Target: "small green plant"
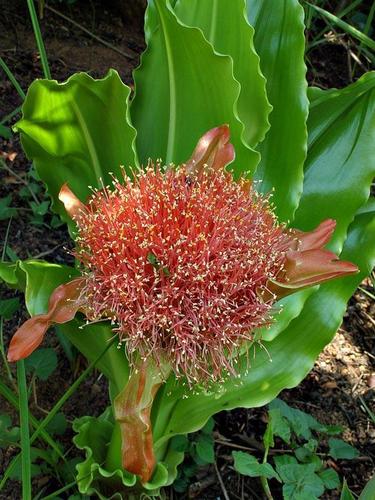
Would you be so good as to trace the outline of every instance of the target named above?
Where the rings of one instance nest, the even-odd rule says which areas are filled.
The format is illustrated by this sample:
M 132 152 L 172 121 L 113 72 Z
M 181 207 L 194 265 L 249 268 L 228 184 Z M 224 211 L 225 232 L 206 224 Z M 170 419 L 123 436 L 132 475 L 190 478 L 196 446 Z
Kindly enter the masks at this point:
M 336 460 L 341 459 L 352 459 L 358 456 L 358 451 L 353 447 L 341 439 L 334 437 L 342 433 L 343 429 L 339 426 L 322 424 L 309 414 L 289 406 L 280 399 L 275 399 L 269 406 L 268 424 L 263 439 L 265 452 L 261 462 L 254 456 L 248 453 L 237 451 L 233 451 L 234 469 L 241 474 L 252 477 L 259 477 L 267 497 L 272 498 L 271 490 L 268 484 L 268 479 L 275 479 L 282 484 L 283 499 L 294 500 L 307 498 L 311 500 L 319 498 L 325 491 L 340 488 L 340 479 L 335 469 L 328 467 L 321 456 L 331 457 Z M 270 452 L 275 445 L 275 437 L 280 439 L 289 446 L 284 452 L 272 454 L 272 460 L 269 459 Z M 318 453 L 318 449 L 322 448 L 327 442 L 329 447 L 325 454 Z
M 200 467 L 214 463 L 215 459 L 213 431 L 215 423 L 211 417 L 201 431 L 189 436 L 182 435 L 174 437 L 170 445 L 174 451 L 185 453 L 185 460 L 179 467 L 177 477 L 173 485 L 174 490 L 180 494 L 186 491 L 192 479 Z
M 41 180 L 33 165 L 29 171 L 24 185 L 19 192 L 20 197 L 24 199 L 28 204 L 30 209 L 29 216 L 30 223 L 36 226 L 42 226 L 55 229 L 63 225 L 62 221 L 55 215 L 51 213 L 50 208 L 51 202 L 49 197 L 43 188 Z

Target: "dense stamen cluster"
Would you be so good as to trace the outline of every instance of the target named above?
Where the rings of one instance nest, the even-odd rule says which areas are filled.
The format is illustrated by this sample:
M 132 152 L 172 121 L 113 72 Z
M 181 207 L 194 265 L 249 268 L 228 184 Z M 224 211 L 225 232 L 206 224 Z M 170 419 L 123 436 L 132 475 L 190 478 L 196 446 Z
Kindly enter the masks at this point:
M 90 321 L 109 316 L 114 321 L 121 340 L 126 342 L 129 355 L 136 353 L 169 361 L 177 375 L 186 375 L 189 381 L 220 378 L 224 370 L 233 372 L 233 354 L 244 341 L 253 340 L 253 330 L 268 323 L 273 299 L 266 301 L 261 297 L 268 280 L 275 278 L 283 266 L 286 236 L 272 213 L 267 199 L 257 194 L 245 183 L 235 183 L 230 174 L 220 171 L 205 169 L 195 175 L 188 174 L 184 168 L 164 170 L 159 165 L 150 167 L 123 183 L 114 180 L 113 188 L 94 193 L 86 208 L 77 219 L 79 230 L 76 253 L 83 266 L 85 285 L 81 295 L 85 309 Z

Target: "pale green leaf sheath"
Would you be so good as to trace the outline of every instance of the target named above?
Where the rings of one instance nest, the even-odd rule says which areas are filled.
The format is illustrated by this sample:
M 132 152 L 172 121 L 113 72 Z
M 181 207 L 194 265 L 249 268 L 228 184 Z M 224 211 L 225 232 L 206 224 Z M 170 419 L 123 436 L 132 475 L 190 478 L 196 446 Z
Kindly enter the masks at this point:
M 307 84 L 305 76 L 304 50 L 305 42 L 304 34 L 303 9 L 297 0 L 247 0 L 247 10 L 250 23 L 255 29 L 255 47 L 261 59 L 261 69 L 267 80 L 267 94 L 273 109 L 269 118 L 272 127 L 260 145 L 261 161 L 256 172 L 256 179 L 260 180 L 259 188 L 261 192 L 267 193 L 274 189 L 273 199 L 279 219 L 283 221 L 293 220 L 293 215 L 298 205 L 302 191 L 303 175 L 303 166 L 306 155 L 307 139 L 306 122 L 308 114 Z
M 233 77 L 233 65 L 230 57 L 216 54 L 199 29 L 185 26 L 180 22 L 164 1 L 157 0 L 149 5 L 146 19 L 153 23 L 152 28 L 146 28 L 148 35 L 148 47 L 142 58 L 142 64 L 135 72 L 134 77 L 136 88 L 136 94 L 131 106 L 131 116 L 137 130 L 137 146 L 140 162 L 145 164 L 149 158 L 155 159 L 160 158 L 167 163 L 171 162 L 178 164 L 186 160 L 201 136 L 209 129 L 222 124 L 229 124 L 236 153 L 235 163 L 229 167 L 238 175 L 245 170 L 253 173 L 260 155 L 242 143 L 243 125 L 238 118 L 235 108 L 241 86 Z M 155 28 L 156 15 L 159 25 Z
M 128 120 L 127 101 L 131 90 L 121 80 L 117 72 L 111 69 L 107 76 L 100 80 L 95 80 L 85 73 L 75 74 L 66 82 L 62 84 L 49 80 L 36 80 L 30 87 L 23 108 L 23 118 L 15 125 L 20 134 L 23 147 L 28 157 L 33 160 L 39 175 L 46 184 L 53 201 L 53 207 L 67 222 L 71 223 L 62 205 L 57 198 L 62 184 L 67 183 L 81 200 L 85 201 L 90 193 L 90 187 L 100 187 L 111 182 L 111 172 L 121 178 L 121 164 L 126 168 L 137 165 L 137 161 L 133 146 L 135 131 Z
M 203 2 L 198 0 L 179 0 L 174 9 L 179 20 L 188 25 L 199 27 L 208 41 L 212 44 L 216 52 L 231 56 L 233 63 L 233 73 L 241 88 L 237 103 L 237 109 L 239 117 L 244 125 L 243 139 L 249 146 L 254 147 L 264 139 L 265 134 L 269 128 L 268 116 L 272 108 L 268 101 L 265 89 L 265 79 L 260 70 L 259 57 L 255 50 L 253 41 L 254 35 L 254 29 L 249 25 L 245 13 L 245 0 L 207 0 Z M 242 166 L 246 171 L 246 165 Z

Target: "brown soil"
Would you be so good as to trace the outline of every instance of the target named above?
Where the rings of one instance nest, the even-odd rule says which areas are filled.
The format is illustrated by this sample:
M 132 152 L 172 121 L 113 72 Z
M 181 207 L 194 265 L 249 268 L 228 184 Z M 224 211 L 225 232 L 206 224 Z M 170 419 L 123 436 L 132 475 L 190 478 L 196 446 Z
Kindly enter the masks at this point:
M 375 302 L 359 289 L 351 300 L 342 326 L 332 343 L 323 351 L 311 372 L 297 388 L 282 393 L 281 397 L 290 404 L 310 413 L 323 423 L 342 425 L 345 429 L 344 438 L 360 450 L 360 459 L 348 461 L 330 461 L 330 465 L 346 478 L 351 489 L 358 495 L 374 471 L 375 449 L 375 427 L 364 407 L 363 402 L 374 412 L 375 362 Z M 53 77 L 61 81 L 78 71 L 89 71 L 92 76 L 102 77 L 110 67 L 116 68 L 125 82 L 131 83 L 131 72 L 138 63 L 144 42 L 141 24 L 124 19 L 108 9 L 106 2 L 81 0 L 72 6 L 56 3 L 49 4 L 127 54 L 122 55 L 94 39 L 49 10 L 45 10 L 41 26 Z M 216 415 L 215 435 L 218 440 L 229 439 L 228 447 L 217 443 L 216 452 L 219 473 L 224 483 L 221 487 L 216 471 L 211 467 L 203 468 L 193 480 L 187 496 L 168 490 L 168 498 L 224 499 L 226 493 L 230 499 L 263 498 L 258 480 L 237 476 L 231 467 L 230 456 L 233 446 L 248 446 L 259 450 L 265 426 L 266 408 L 245 411 L 241 409 Z M 66 227 L 52 230 L 47 227 L 30 225 L 28 218 L 29 205 L 18 194 L 26 181 L 30 163 L 25 157 L 16 135 L 9 140 L 0 140 L 0 152 L 7 161 L 10 171 L 0 170 L 1 185 L 0 197 L 12 193 L 13 203 L 22 215 L 11 221 L 7 245 L 21 258 L 38 257 L 60 263 L 68 261 L 66 249 L 70 245 Z M 11 68 L 24 90 L 36 78 L 42 77 L 41 67 L 29 21 L 25 2 L 11 2 L 0 0 L 0 32 L 2 36 L 0 54 Z M 320 46 L 309 53 L 309 82 L 324 88 L 346 86 L 353 78 L 346 45 L 350 40 L 341 39 Z M 34 416 L 41 419 L 83 370 L 87 363 L 79 354 L 71 367 L 56 337 L 49 335 L 47 345 L 56 349 L 59 361 L 58 368 L 46 383 L 37 383 L 37 402 L 31 397 L 30 408 Z M 107 385 L 99 373 L 93 373 L 62 409 L 69 422 L 84 414 L 97 415 L 108 405 Z M 6 77 L 0 80 L 0 118 L 21 104 L 20 98 Z M 33 492 L 43 490 L 44 496 L 62 486 L 53 477 L 39 476 L 33 481 Z M 20 483 L 10 480 L 0 495 L 0 499 L 21 499 Z M 16 450 L 11 447 L 0 451 L 0 471 L 4 471 Z M 20 316 L 4 323 L 6 340 L 25 317 L 24 311 Z M 1 399 L 1 413 L 12 415 L 13 423 L 17 423 L 18 416 L 12 407 Z M 60 441 L 69 449 L 73 433 L 70 427 Z M 8 220 L 0 223 L 0 234 L 5 236 Z M 2 287 L 2 296 L 11 297 L 16 293 Z M 339 498 L 337 490 L 322 498 Z M 371 291 L 370 283 L 364 283 L 364 287 Z M 357 66 L 355 75 L 362 71 Z

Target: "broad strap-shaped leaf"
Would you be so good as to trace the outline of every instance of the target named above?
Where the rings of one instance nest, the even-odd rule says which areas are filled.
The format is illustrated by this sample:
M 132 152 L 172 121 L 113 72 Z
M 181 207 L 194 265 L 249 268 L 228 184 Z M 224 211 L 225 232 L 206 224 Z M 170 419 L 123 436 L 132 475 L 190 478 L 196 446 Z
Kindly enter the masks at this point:
M 370 72 L 354 84 L 344 89 L 324 91 L 316 88 L 309 89 L 309 96 L 311 103 L 311 110 L 308 122 L 309 134 L 309 146 L 305 177 L 304 190 L 293 226 L 309 230 L 327 218 L 336 219 L 338 225 L 329 248 L 339 254 L 346 236 L 346 231 L 356 211 L 367 200 L 371 181 L 375 174 L 375 157 L 374 153 L 375 135 L 375 100 L 374 96 L 375 74 Z M 308 289 L 282 301 L 284 307 L 269 331 L 262 331 L 265 339 L 274 338 L 293 318 L 297 317 L 304 304 L 305 300 L 314 290 Z
M 13 263 L 3 262 L 0 263 L 0 280 L 9 286 L 20 290 L 25 293 L 25 303 L 28 313 L 33 316 L 47 312 L 49 298 L 54 290 L 60 285 L 78 276 L 78 272 L 74 268 L 64 265 L 53 264 L 42 260 L 29 259 L 24 261 L 17 261 Z
M 312 99 L 308 123 L 309 137 L 309 147 L 306 163 L 303 195 L 293 225 L 304 230 L 308 230 L 329 216 L 337 221 L 337 227 L 329 248 L 336 252 L 340 251 L 345 238 L 347 229 L 357 211 L 368 199 L 371 182 L 375 175 L 375 156 L 374 152 L 375 136 L 375 72 L 365 75 L 352 85 L 344 89 L 323 91 L 314 88 L 310 95 Z
M 63 207 L 57 198 L 61 187 L 66 183 L 77 195 L 81 201 L 85 201 L 90 193 L 90 187 L 100 187 L 111 182 L 111 173 L 121 178 L 121 164 L 125 167 L 136 166 L 137 161 L 133 146 L 136 132 L 130 123 L 128 112 L 128 101 L 130 90 L 121 80 L 117 72 L 111 69 L 106 77 L 98 81 L 84 73 L 75 74 L 66 82 L 61 84 L 50 80 L 36 80 L 30 87 L 23 108 L 23 118 L 17 123 L 16 128 L 21 134 L 22 145 L 28 157 L 33 160 L 39 175 L 46 184 L 53 201 L 53 207 L 68 223 L 72 224 Z
M 239 117 L 244 125 L 243 139 L 249 146 L 254 147 L 263 140 L 266 132 L 269 128 L 268 116 L 272 108 L 268 101 L 265 89 L 265 79 L 260 70 L 259 57 L 255 50 L 253 41 L 254 35 L 254 30 L 247 21 L 245 9 L 245 0 L 177 0 L 174 10 L 179 20 L 192 27 L 199 27 L 217 52 L 231 56 L 233 63 L 233 73 L 235 78 L 240 84 L 240 93 L 238 97 L 237 108 Z
M 261 69 L 267 80 L 267 94 L 273 110 L 269 118 L 271 127 L 265 139 L 260 145 L 261 160 L 255 178 L 261 180 L 259 186 L 260 192 L 267 193 L 274 189 L 273 199 L 277 214 L 282 221 L 292 220 L 302 192 L 303 174 L 303 165 L 306 155 L 307 136 L 306 121 L 308 113 L 307 86 L 305 75 L 304 52 L 305 41 L 304 34 L 303 9 L 297 0 L 247 0 L 247 9 L 249 22 L 255 29 L 255 48 L 260 57 Z
M 361 210 L 351 225 L 341 257 L 356 263 L 361 270 L 359 274 L 322 285 L 319 290 L 308 298 L 301 314 L 290 323 L 288 327 L 271 342 L 265 342 L 268 353 L 258 348 L 255 359 L 250 358 L 250 367 L 244 358 L 239 380 L 229 380 L 216 391 L 193 395 L 189 394 L 187 398 L 183 400 L 181 393 L 177 391 L 169 396 L 167 391 L 164 392 L 165 401 L 160 403 L 157 422 L 154 428 L 154 438 L 161 457 L 167 456 L 166 441 L 175 434 L 191 432 L 202 427 L 209 417 L 219 411 L 240 406 L 247 407 L 261 406 L 273 399 L 282 389 L 296 386 L 306 375 L 313 365 L 319 353 L 332 338 L 340 324 L 348 300 L 355 289 L 375 263 L 375 208 L 372 203 Z
M 148 159 L 161 159 L 167 163 L 171 162 L 178 164 L 186 160 L 190 155 L 200 137 L 211 128 L 225 124 L 229 125 L 236 153 L 235 162 L 230 166 L 238 175 L 245 171 L 254 171 L 260 155 L 242 143 L 243 125 L 237 117 L 236 104 L 241 87 L 233 77 L 233 65 L 230 57 L 216 54 L 199 29 L 185 26 L 178 21 L 175 15 L 165 0 L 156 0 L 150 3 L 146 19 L 154 20 L 157 14 L 159 25 L 149 31 L 148 47 L 142 57 L 142 64 L 134 73 L 136 92 L 131 108 L 132 121 L 137 129 L 137 146 L 140 162 L 146 164 Z

